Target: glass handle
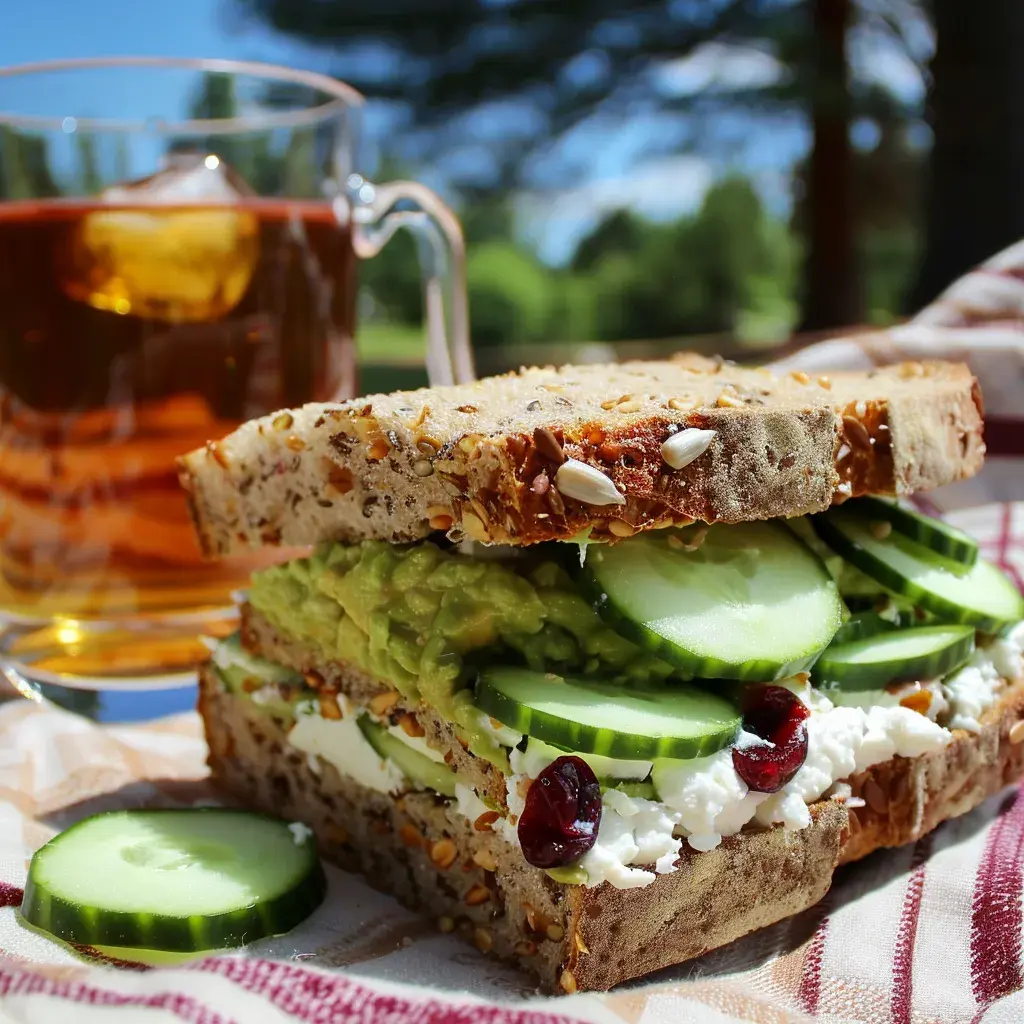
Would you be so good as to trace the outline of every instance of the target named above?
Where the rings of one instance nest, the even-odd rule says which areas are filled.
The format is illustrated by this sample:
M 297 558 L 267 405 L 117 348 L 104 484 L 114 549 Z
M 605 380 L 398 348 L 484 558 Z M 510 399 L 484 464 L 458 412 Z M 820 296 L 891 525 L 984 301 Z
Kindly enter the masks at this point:
M 473 381 L 475 376 L 469 340 L 464 240 L 458 219 L 432 190 L 416 182 L 400 181 L 376 185 L 353 173 L 346 182 L 352 213 L 353 247 L 358 258 L 371 258 L 380 252 L 397 230 L 404 228 L 412 233 L 416 241 L 424 288 L 424 316 L 426 336 L 426 368 L 431 386 Z

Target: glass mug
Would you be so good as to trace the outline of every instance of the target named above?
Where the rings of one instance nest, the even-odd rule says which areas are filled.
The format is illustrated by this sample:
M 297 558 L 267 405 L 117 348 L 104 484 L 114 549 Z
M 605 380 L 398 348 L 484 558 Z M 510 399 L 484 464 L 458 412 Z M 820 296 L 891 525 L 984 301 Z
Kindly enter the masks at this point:
M 356 260 L 375 255 L 400 226 L 415 233 L 424 276 L 427 374 L 434 384 L 470 380 L 462 237 L 456 218 L 430 190 L 411 182 L 372 185 L 354 169 L 361 96 L 347 85 L 320 75 L 239 62 L 126 58 L 58 61 L 0 69 L 0 656 L 8 680 L 99 688 L 176 685 L 201 656 L 198 634 L 233 629 L 232 594 L 268 556 L 264 553 L 220 564 L 201 560 L 176 476 L 175 458 L 253 417 L 302 402 L 352 397 L 358 388 L 354 332 Z

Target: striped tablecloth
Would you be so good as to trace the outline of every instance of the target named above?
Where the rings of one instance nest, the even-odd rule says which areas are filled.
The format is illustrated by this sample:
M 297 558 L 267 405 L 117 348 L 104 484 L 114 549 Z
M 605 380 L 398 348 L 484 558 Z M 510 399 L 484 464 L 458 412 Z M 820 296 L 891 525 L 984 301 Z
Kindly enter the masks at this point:
M 58 710 L 23 702 L 0 706 L 0 1022 L 192 1022 L 198 1024 L 302 1022 L 550 1024 L 557 1022 L 828 1022 L 910 1024 L 1024 1021 L 1024 961 L 1022 957 L 1022 895 L 1024 891 L 1024 794 L 1012 789 L 908 848 L 881 853 L 839 872 L 829 896 L 816 908 L 712 954 L 609 994 L 538 999 L 514 970 L 489 962 L 353 877 L 331 870 L 328 903 L 295 933 L 257 944 L 238 955 L 202 959 L 174 968 L 147 969 L 137 964 L 107 964 L 90 951 L 71 952 L 20 926 L 15 910 L 30 856 L 53 832 L 92 811 L 126 806 L 179 805 L 209 799 L 198 719 L 190 714 L 142 726 L 104 728 Z M 784 366 L 820 370 L 926 356 L 966 359 L 981 380 L 987 408 L 991 457 L 980 477 L 927 496 L 927 504 L 979 538 L 986 556 L 1004 566 L 1020 585 L 1024 575 L 1024 242 L 965 278 L 913 322 L 885 332 L 822 343 L 787 360 Z

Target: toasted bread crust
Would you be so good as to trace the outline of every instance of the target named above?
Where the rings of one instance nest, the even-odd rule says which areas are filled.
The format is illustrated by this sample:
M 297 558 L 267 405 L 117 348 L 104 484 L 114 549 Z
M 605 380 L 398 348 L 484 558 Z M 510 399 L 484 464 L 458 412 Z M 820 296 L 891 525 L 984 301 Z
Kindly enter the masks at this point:
M 409 542 L 441 529 L 454 538 L 519 545 L 572 536 L 588 526 L 601 536 L 617 521 L 615 534 L 681 521 L 732 522 L 799 515 L 861 493 L 904 494 L 948 483 L 975 474 L 983 459 L 981 404 L 976 381 L 963 364 L 911 363 L 865 373 L 842 373 L 810 380 L 801 374 L 780 376 L 690 357 L 671 362 L 533 369 L 468 385 L 374 396 L 333 405 L 312 405 L 255 420 L 180 460 L 180 473 L 204 553 L 212 557 L 259 545 L 310 545 L 324 540 Z M 585 463 L 612 480 L 626 503 L 595 506 L 560 491 L 555 474 L 567 458 Z M 666 438 L 685 426 L 716 431 L 708 451 L 676 471 L 661 458 Z
M 1024 774 L 1024 743 L 1010 742 L 1011 727 L 1024 716 L 1024 683 L 1015 684 L 984 717 L 979 735 L 958 731 L 947 750 L 913 759 L 896 758 L 851 779 L 852 789 L 866 804 L 849 812 L 840 802 L 822 801 L 812 807 L 813 825 L 801 831 L 746 830 L 705 854 L 684 847 L 677 870 L 640 889 L 619 890 L 607 884 L 592 888 L 561 885 L 525 863 L 519 851 L 492 833 L 477 831 L 430 793 L 408 794 L 398 802 L 363 789 L 324 764 L 316 774 L 304 754 L 289 747 L 284 726 L 247 699 L 227 693 L 209 668 L 202 671 L 199 709 L 205 723 L 213 778 L 243 803 L 304 820 L 316 830 L 326 857 L 365 874 L 409 905 L 453 920 L 469 940 L 532 971 L 546 990 L 602 990 L 699 955 L 812 906 L 828 891 L 836 865 L 861 858 L 879 848 L 913 841 L 948 818 L 963 814 Z M 435 841 L 450 837 L 459 852 L 451 873 L 431 860 Z M 472 886 L 483 885 L 490 894 L 483 904 L 466 903 Z

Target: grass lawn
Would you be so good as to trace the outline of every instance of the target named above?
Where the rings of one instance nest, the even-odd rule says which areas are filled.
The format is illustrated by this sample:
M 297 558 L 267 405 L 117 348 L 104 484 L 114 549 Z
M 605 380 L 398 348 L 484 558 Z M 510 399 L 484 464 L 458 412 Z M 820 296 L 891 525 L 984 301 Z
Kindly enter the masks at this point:
M 362 364 L 419 364 L 423 362 L 425 346 L 425 336 L 422 328 L 414 325 L 379 323 L 364 323 L 357 326 L 356 337 L 358 356 Z

